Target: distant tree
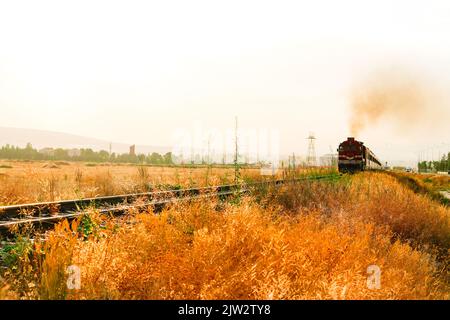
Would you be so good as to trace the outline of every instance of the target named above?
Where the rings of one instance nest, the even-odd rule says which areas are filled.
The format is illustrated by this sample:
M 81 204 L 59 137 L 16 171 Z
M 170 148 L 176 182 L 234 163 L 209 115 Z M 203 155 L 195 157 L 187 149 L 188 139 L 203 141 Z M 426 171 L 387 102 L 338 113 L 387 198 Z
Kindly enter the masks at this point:
M 59 148 L 54 151 L 54 156 L 53 156 L 55 160 L 67 160 L 69 158 L 68 151 L 61 148 Z
M 140 154 L 136 157 L 138 157 L 138 162 L 141 163 L 145 163 L 146 159 L 146 156 L 144 154 Z
M 450 169 L 450 152 L 448 152 L 447 156 L 446 167 L 446 171 L 449 171 Z
M 108 152 L 104 150 L 101 150 L 98 154 L 98 161 L 102 162 L 106 162 L 110 160 L 109 159 L 110 157 Z
M 172 165 L 173 163 L 172 156 L 172 152 L 167 152 L 163 157 L 164 164 L 167 164 Z
M 23 153 L 22 158 L 31 160 L 39 158 L 38 157 L 38 151 L 34 149 L 31 143 L 27 143 L 25 148 L 23 151 Z
M 159 153 L 153 152 L 149 157 L 149 162 L 152 164 L 159 164 L 163 163 L 163 158 Z
M 174 157 L 172 153 L 168 152 L 163 155 L 156 152 L 146 155 L 141 154 L 137 156 L 126 153 L 122 154 L 118 154 L 114 153 L 110 154 L 107 151 L 103 150 L 97 152 L 89 148 L 80 149 L 79 155 L 71 157 L 69 155 L 69 150 L 61 148 L 54 149 L 52 154 L 48 153 L 42 153 L 33 147 L 31 143 L 27 143 L 24 148 L 7 144 L 1 147 L 0 148 L 0 159 L 15 159 L 38 160 L 58 160 L 73 161 L 96 162 L 104 162 L 139 163 L 162 164 L 171 165 L 175 162 L 183 163 L 183 157 Z M 450 152 L 448 156 L 443 158 L 440 162 L 436 162 L 435 164 L 423 162 L 419 164 L 425 168 L 433 165 L 441 168 L 450 167 Z M 201 159 L 200 155 L 196 155 L 195 159 L 196 163 L 200 163 Z

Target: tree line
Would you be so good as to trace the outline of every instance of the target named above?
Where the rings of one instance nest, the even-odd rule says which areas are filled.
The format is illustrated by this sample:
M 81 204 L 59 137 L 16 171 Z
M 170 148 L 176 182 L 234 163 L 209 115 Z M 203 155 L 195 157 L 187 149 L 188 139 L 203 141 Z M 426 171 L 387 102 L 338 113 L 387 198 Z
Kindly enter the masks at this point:
M 29 143 L 23 148 L 16 146 L 6 145 L 0 148 L 0 159 L 30 160 L 66 161 L 99 162 L 135 163 L 173 165 L 172 154 L 173 153 L 169 152 L 163 155 L 155 152 L 147 155 L 144 154 L 132 155 L 126 153 L 122 154 L 110 153 L 104 150 L 99 151 L 95 151 L 89 148 L 79 149 L 78 155 L 69 155 L 71 150 L 60 148 L 52 149 L 51 154 L 44 152 L 40 152 Z
M 446 171 L 450 170 L 450 152 L 448 152 L 448 154 L 442 156 L 441 160 L 435 161 L 422 161 L 418 163 L 418 168 L 420 172 L 435 171 Z

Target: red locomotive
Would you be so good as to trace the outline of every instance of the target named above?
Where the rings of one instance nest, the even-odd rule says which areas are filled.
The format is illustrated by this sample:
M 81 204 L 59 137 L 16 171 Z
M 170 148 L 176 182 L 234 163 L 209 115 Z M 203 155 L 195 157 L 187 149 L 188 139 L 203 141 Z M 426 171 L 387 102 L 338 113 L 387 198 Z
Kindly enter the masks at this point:
M 377 170 L 383 167 L 381 163 L 371 150 L 364 145 L 364 143 L 356 140 L 352 137 L 348 137 L 346 141 L 342 142 L 339 146 L 338 153 L 339 156 L 338 161 L 338 166 L 339 172 L 350 172 L 370 170 Z

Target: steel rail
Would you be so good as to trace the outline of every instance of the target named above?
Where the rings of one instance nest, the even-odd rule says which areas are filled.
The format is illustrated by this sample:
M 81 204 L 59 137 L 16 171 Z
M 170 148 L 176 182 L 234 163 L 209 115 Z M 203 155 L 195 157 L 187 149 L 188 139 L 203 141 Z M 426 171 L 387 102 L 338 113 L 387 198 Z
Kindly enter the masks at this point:
M 10 235 L 11 228 L 32 224 L 44 229 L 64 219 L 72 220 L 77 218 L 86 214 L 88 208 L 96 208 L 98 213 L 118 216 L 123 215 L 131 209 L 141 209 L 153 207 L 155 212 L 159 212 L 168 204 L 180 201 L 198 200 L 202 198 L 223 197 L 230 196 L 237 193 L 241 194 L 250 192 L 252 187 L 263 186 L 277 186 L 304 181 L 311 181 L 331 179 L 338 177 L 337 175 L 324 175 L 320 176 L 312 176 L 299 178 L 274 180 L 240 184 L 235 184 L 207 187 L 193 188 L 120 195 L 71 200 L 27 204 L 7 206 L 0 207 L 0 234 Z M 135 203 L 140 199 L 145 201 L 141 203 Z

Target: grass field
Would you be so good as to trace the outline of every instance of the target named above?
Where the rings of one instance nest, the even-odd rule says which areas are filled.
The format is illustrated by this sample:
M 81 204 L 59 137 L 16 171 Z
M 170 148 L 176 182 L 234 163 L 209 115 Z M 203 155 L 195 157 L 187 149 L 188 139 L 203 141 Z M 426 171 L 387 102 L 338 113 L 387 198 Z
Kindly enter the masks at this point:
M 421 181 L 426 185 L 434 190 L 450 190 L 450 175 L 427 174 L 426 174 L 415 174 L 414 177 L 415 178 Z
M 71 162 L 44 162 L 4 161 L 0 160 L 0 206 L 5 205 L 71 199 L 149 191 L 166 188 L 195 186 L 218 185 L 234 182 L 234 168 L 196 167 L 190 168 L 176 167 L 140 166 L 128 164 L 102 164 Z M 243 179 L 259 178 L 259 169 L 253 169 L 241 168 L 241 175 Z
M 158 215 L 147 212 L 131 212 L 124 219 L 116 220 L 97 215 L 94 210 L 81 220 L 72 224 L 62 223 L 49 233 L 45 242 L 31 242 L 20 236 L 14 246 L 2 248 L 2 260 L 8 264 L 2 275 L 4 284 L 0 286 L 0 298 L 45 299 L 449 299 L 450 291 L 449 261 L 450 237 L 450 209 L 426 194 L 418 193 L 398 178 L 382 173 L 362 173 L 327 182 L 305 182 L 276 189 L 259 190 L 251 196 L 224 203 L 215 201 L 196 202 L 173 205 Z M 67 270 L 68 266 L 76 266 L 81 272 L 81 290 L 69 290 L 66 284 L 68 277 Z M 375 288 L 368 285 L 370 278 L 367 270 L 374 266 L 381 271 L 380 286 Z
M 449 205 L 450 203 L 450 198 L 442 193 L 446 193 L 450 194 L 450 176 L 445 175 L 433 174 L 419 174 L 399 172 L 389 172 L 390 175 L 394 177 L 400 182 L 415 192 L 421 194 L 429 195 L 434 199 L 444 204 Z

